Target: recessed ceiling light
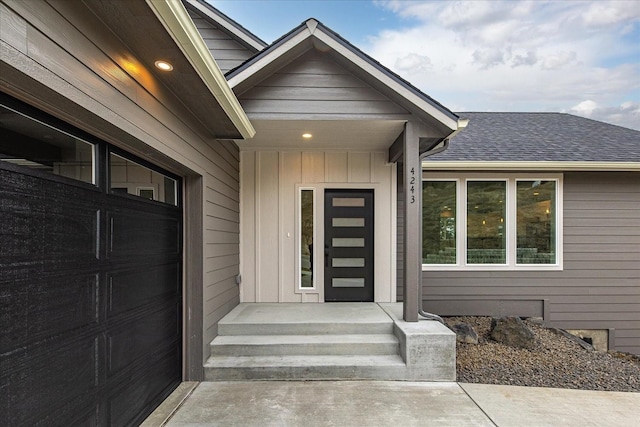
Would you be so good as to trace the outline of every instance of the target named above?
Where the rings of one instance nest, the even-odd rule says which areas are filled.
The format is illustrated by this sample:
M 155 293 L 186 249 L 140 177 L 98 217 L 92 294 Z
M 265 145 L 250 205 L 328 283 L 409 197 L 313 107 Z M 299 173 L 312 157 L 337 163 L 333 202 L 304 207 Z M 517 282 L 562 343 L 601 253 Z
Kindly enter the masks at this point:
M 303 133 L 302 136 L 303 138 L 308 139 L 312 138 L 312 134 L 308 133 Z
M 155 66 L 159 69 L 163 71 L 172 71 L 173 69 L 173 67 L 169 62 L 161 60 L 159 60 L 155 62 Z

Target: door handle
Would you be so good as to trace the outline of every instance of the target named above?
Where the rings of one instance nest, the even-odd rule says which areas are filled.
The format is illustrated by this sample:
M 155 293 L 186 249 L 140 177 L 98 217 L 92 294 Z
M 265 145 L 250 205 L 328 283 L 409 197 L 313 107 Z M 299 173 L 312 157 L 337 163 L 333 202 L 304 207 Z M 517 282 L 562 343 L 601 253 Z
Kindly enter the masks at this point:
M 325 257 L 325 267 L 328 267 L 329 265 L 329 249 L 328 245 L 325 244 L 324 259 Z

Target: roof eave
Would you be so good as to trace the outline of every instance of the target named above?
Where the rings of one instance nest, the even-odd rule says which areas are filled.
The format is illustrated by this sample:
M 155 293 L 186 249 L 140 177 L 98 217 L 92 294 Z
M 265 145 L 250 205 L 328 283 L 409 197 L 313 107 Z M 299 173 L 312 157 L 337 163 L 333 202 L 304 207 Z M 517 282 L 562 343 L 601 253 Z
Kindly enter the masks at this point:
M 184 55 L 220 105 L 243 138 L 248 139 L 255 135 L 255 130 L 211 54 L 206 45 L 181 2 L 169 0 L 146 0 L 147 4 L 174 40 Z
M 610 162 L 578 161 L 574 162 L 562 161 L 472 161 L 465 162 L 457 161 L 441 161 L 427 160 L 422 163 L 423 168 L 428 170 L 441 171 L 447 170 L 450 171 L 486 171 L 499 170 L 503 171 L 520 170 L 555 171 L 629 171 L 636 172 L 640 171 L 640 163 L 636 162 Z

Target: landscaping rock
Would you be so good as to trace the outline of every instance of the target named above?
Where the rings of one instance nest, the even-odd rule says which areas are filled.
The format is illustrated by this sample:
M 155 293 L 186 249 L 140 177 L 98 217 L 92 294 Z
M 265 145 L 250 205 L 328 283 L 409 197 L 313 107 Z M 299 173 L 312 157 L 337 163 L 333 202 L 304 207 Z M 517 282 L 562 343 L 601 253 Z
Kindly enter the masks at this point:
M 456 348 L 457 382 L 544 387 L 623 392 L 640 392 L 640 356 L 612 351 L 607 352 L 585 351 L 577 342 L 562 334 L 525 319 L 524 323 L 535 335 L 536 348 L 530 349 L 515 348 L 490 340 L 492 318 L 488 317 L 472 316 L 445 317 L 445 321 L 450 328 L 457 323 L 469 323 L 478 334 L 480 344 L 476 345 L 458 342 Z
M 451 330 L 456 333 L 456 341 L 459 342 L 471 344 L 478 344 L 478 335 L 475 330 L 470 324 L 466 323 L 457 323 L 451 326 Z
M 578 337 L 562 329 L 554 328 L 549 328 L 551 331 L 559 335 L 562 335 L 575 342 L 579 345 L 586 350 L 591 351 L 595 351 L 594 347 L 590 344 Z
M 531 349 L 535 347 L 535 336 L 519 317 L 512 316 L 509 316 L 498 319 L 492 319 L 492 325 L 491 338 L 496 341 L 515 348 L 520 348 Z

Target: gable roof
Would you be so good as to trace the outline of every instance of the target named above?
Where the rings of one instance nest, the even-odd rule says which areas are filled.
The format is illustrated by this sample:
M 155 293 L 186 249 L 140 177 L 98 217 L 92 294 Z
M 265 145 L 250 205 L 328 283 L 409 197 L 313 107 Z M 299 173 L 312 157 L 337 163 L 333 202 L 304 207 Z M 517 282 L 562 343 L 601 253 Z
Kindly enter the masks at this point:
M 315 49 L 331 56 L 331 58 L 351 72 L 360 77 L 377 90 L 421 119 L 431 123 L 442 132 L 448 134 L 460 128 L 457 115 L 361 51 L 318 21 L 312 18 L 304 22 L 244 63 L 226 74 L 229 83 L 238 96 L 263 79 L 311 49 Z
M 242 44 L 254 53 L 263 50 L 268 44 L 234 20 L 229 17 L 208 3 L 204 0 L 182 0 L 183 2 L 199 12 L 203 16 L 215 23 L 217 27 Z
M 467 112 L 459 115 L 471 120 L 465 130 L 452 138 L 448 149 L 429 158 L 425 163 L 429 169 L 452 169 L 473 168 L 477 169 L 522 168 L 527 164 L 537 168 L 564 169 L 640 170 L 640 131 L 630 129 L 564 113 Z

